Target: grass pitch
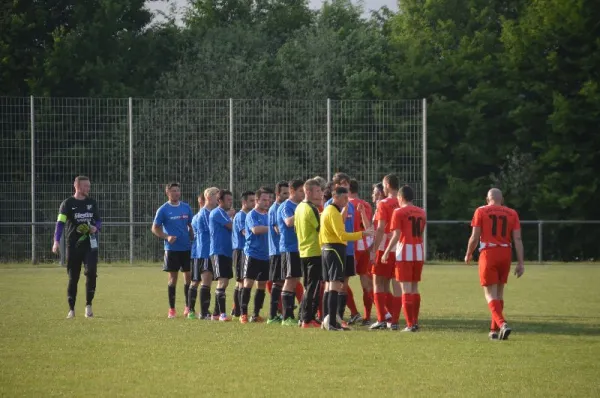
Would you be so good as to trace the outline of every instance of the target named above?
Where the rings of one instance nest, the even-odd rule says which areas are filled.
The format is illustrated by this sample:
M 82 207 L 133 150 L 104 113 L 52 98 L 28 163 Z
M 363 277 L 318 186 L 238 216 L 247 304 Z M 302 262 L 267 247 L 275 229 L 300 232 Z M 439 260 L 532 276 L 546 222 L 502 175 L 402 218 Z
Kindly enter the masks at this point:
M 336 333 L 268 325 L 190 321 L 182 318 L 183 302 L 182 286 L 177 287 L 179 319 L 167 320 L 166 277 L 159 267 L 100 266 L 94 319 L 84 319 L 84 280 L 80 281 L 76 319 L 66 321 L 66 271 L 62 268 L 40 268 L 14 264 L 0 267 L 0 396 L 309 396 L 499 396 L 538 397 L 559 396 L 600 397 L 600 266 L 576 265 L 528 266 L 521 280 L 511 277 L 506 292 L 506 316 L 514 331 L 507 342 L 488 342 L 489 314 L 480 288 L 475 267 L 439 265 L 425 267 L 422 286 L 421 332 L 413 334 L 385 331 L 370 332 L 358 326 L 353 332 Z M 353 286 L 358 306 L 362 307 L 361 291 L 355 279 Z

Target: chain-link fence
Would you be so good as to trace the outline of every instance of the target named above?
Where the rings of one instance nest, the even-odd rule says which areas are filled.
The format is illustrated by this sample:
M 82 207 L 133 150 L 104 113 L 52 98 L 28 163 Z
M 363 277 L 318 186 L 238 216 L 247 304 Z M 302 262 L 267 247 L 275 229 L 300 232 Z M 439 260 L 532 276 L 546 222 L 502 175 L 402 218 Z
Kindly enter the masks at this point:
M 92 195 L 98 202 L 105 227 L 100 235 L 102 261 L 158 260 L 162 258 L 162 243 L 151 234 L 150 225 L 156 210 L 165 200 L 164 185 L 174 179 L 182 184 L 183 199 L 197 209 L 196 196 L 208 186 L 231 188 L 236 198 L 244 191 L 296 177 L 307 178 L 319 175 L 330 179 L 334 172 L 343 171 L 358 179 L 362 198 L 370 195 L 371 185 L 388 173 L 395 173 L 417 190 L 417 204 L 426 207 L 426 122 L 426 105 L 424 100 L 381 101 L 342 101 L 326 100 L 302 101 L 226 99 L 218 100 L 55 98 L 0 98 L 0 180 L 5 188 L 0 194 L 0 261 L 55 261 L 56 257 L 50 252 L 53 228 L 60 203 L 71 194 L 74 176 L 81 174 L 90 176 L 92 184 Z

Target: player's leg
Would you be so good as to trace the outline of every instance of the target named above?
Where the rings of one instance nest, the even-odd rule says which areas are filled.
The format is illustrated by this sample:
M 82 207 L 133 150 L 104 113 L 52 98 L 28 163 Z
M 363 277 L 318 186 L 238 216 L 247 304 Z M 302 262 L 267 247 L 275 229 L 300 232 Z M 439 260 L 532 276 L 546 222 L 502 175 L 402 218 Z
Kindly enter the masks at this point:
M 256 291 L 254 297 L 254 308 L 253 315 L 250 320 L 252 322 L 263 322 L 263 318 L 260 316 L 260 312 L 264 304 L 265 296 L 266 295 L 265 291 L 269 273 L 269 265 L 268 261 L 264 260 L 260 260 L 256 263 L 258 264 L 259 271 L 256 276 L 256 282 L 257 286 Z
M 294 318 L 294 304 L 296 287 L 302 274 L 301 269 L 300 257 L 298 252 L 290 252 L 286 253 L 282 253 L 282 268 L 284 269 L 285 277 L 285 281 L 283 287 L 282 297 L 283 301 L 283 312 L 284 310 L 282 325 L 287 326 L 296 326 L 297 324 Z
M 200 306 L 201 315 L 203 319 L 211 319 L 211 315 L 209 311 L 211 298 L 211 285 L 214 279 L 212 263 L 212 260 L 208 258 L 201 260 L 202 269 L 201 267 L 201 283 L 199 296 Z
M 198 289 L 200 285 L 201 277 L 201 262 L 202 260 L 198 258 L 191 259 L 191 271 L 190 275 L 191 281 L 190 287 L 188 292 L 187 307 L 189 308 L 189 312 L 188 319 L 196 319 L 196 302 L 198 295 Z M 200 313 L 200 318 L 202 315 Z
M 179 260 L 181 264 L 180 270 L 183 274 L 184 280 L 184 303 L 185 307 L 184 312 L 184 317 L 188 317 L 190 310 L 188 304 L 189 291 L 191 282 L 191 251 L 184 251 L 178 252 Z
M 220 255 L 214 256 L 213 261 L 215 273 L 217 280 L 217 284 L 215 298 L 217 301 L 220 315 L 219 318 L 220 321 L 229 321 L 232 319 L 227 316 L 226 301 L 226 290 L 229 284 L 229 280 L 233 278 L 233 269 L 231 257 Z
M 181 265 L 177 256 L 174 252 L 166 250 L 164 258 L 163 271 L 168 272 L 168 290 L 167 288 L 169 307 L 168 318 L 175 318 L 176 316 L 175 304 L 176 292 L 176 288 L 178 277 L 178 273 L 181 267 Z
M 75 306 L 79 279 L 80 278 L 81 268 L 83 261 L 83 257 L 82 250 L 78 250 L 77 248 L 67 248 L 67 269 L 68 279 L 67 296 L 69 308 L 69 312 L 67 316 L 68 319 L 73 318 L 75 314 L 74 310 Z
M 498 293 L 498 286 L 505 283 L 508 276 L 508 271 L 510 267 L 510 260 L 508 260 L 508 268 L 506 265 L 506 255 L 499 251 L 490 252 L 486 250 L 480 254 L 479 265 L 480 282 L 483 287 L 485 297 L 493 320 L 499 328 L 497 335 L 497 339 L 507 339 L 511 332 L 511 330 L 505 321 L 502 310 L 503 306 Z M 490 331 L 489 338 L 494 339 L 494 333 Z
M 412 301 L 413 305 L 411 315 L 412 313 L 413 325 L 414 329 L 417 330 L 419 329 L 419 318 L 421 301 L 421 297 L 419 289 L 419 284 L 421 280 L 423 265 L 424 265 L 422 261 L 412 262 L 412 284 L 411 282 Z
M 271 290 L 270 292 L 271 296 L 267 324 L 281 323 L 281 319 L 278 315 L 278 309 L 280 304 L 283 282 L 281 263 L 281 255 L 271 255 L 269 261 L 269 279 L 271 282 Z
M 251 291 L 257 276 L 258 272 L 252 258 L 246 256 L 244 260 L 244 264 L 238 272 L 239 277 L 243 277 L 243 283 L 240 298 L 237 304 L 240 317 L 240 322 L 244 324 L 248 323 L 248 307 L 251 295 Z M 236 283 L 236 291 L 238 289 L 237 285 Z M 237 296 L 237 291 L 235 293 Z
M 241 301 L 243 293 L 244 283 L 244 273 L 245 259 L 242 250 L 238 249 L 234 249 L 232 256 L 235 278 L 235 283 L 233 297 L 233 307 L 231 313 L 231 317 L 241 317 Z
M 391 281 L 392 289 L 392 303 L 391 314 L 392 316 L 388 325 L 389 329 L 394 330 L 399 330 L 399 320 L 400 314 L 402 310 L 402 290 L 401 283 L 395 279 Z
M 363 294 L 363 298 L 364 316 L 361 325 L 365 326 L 370 324 L 370 320 L 373 302 L 373 279 L 371 273 L 369 261 L 369 252 L 365 250 L 366 251 L 356 251 L 355 257 L 356 265 L 356 271 L 359 276 Z
M 89 318 L 93 317 L 92 302 L 95 296 L 97 276 L 98 250 L 87 250 L 84 263 L 85 267 L 84 273 L 86 277 L 86 302 L 85 317 Z
M 305 293 L 302 301 L 301 312 L 302 328 L 310 328 L 318 326 L 314 320 L 315 311 L 314 308 L 315 301 L 319 299 L 316 297 L 319 293 L 319 284 L 322 272 L 321 267 L 321 261 L 320 257 L 311 257 L 302 259 L 304 276 Z

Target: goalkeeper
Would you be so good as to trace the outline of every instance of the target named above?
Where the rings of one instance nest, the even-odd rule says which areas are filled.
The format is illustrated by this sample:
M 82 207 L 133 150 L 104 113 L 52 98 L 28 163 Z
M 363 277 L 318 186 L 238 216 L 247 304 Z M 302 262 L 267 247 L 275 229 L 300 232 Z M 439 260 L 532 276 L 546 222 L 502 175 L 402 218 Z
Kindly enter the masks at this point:
M 77 293 L 77 288 L 83 262 L 85 267 L 86 285 L 86 301 L 85 318 L 93 317 L 92 302 L 95 294 L 97 273 L 98 251 L 98 243 L 96 234 L 101 226 L 101 222 L 96 201 L 89 197 L 91 183 L 89 178 L 84 176 L 77 176 L 74 183 L 75 194 L 62 202 L 57 220 L 52 250 L 55 254 L 59 252 L 60 240 L 64 229 L 66 234 L 66 245 L 67 271 L 69 279 L 67 292 L 69 309 L 67 319 L 74 318 L 75 314 L 74 310 Z

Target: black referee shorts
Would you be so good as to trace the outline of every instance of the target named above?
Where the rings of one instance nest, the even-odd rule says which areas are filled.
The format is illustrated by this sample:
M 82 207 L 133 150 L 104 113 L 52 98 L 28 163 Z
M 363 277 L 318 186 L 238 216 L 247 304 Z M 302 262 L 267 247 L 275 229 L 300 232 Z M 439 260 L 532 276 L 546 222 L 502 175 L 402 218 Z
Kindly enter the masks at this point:
M 336 281 L 343 282 L 345 278 L 345 270 L 346 246 L 342 244 L 324 244 L 322 250 L 323 276 L 324 281 L 332 282 Z

